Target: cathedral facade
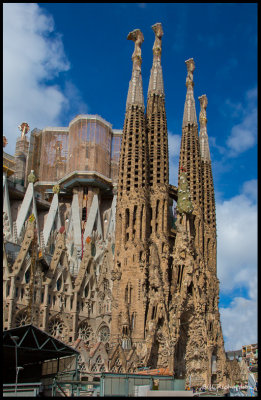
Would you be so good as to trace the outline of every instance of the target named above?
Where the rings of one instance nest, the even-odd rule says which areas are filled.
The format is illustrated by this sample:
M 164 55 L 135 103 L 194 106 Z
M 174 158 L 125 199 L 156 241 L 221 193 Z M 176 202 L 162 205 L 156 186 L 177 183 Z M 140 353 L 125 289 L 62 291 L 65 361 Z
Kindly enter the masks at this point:
M 153 59 L 145 110 L 141 70 L 143 34 L 138 28 L 127 35 L 134 43 L 132 76 L 129 85 L 123 131 L 112 129 L 112 125 L 97 115 L 77 115 L 68 126 L 32 130 L 29 142 L 26 136 L 29 129 L 27 123 L 20 124 L 21 136 L 17 140 L 15 157 L 4 152 L 4 192 L 3 215 L 4 227 L 3 260 L 3 327 L 7 329 L 31 323 L 69 344 L 80 348 L 80 374 L 96 372 L 134 373 L 143 368 L 165 368 L 177 378 L 186 379 L 187 384 L 194 385 L 227 383 L 228 372 L 218 306 L 219 290 L 216 268 L 216 222 L 214 189 L 207 131 L 207 95 L 200 96 L 199 130 L 196 115 L 193 74 L 195 68 L 194 59 L 187 60 L 186 95 L 183 119 L 178 178 L 178 187 L 169 184 L 168 138 L 164 88 L 161 61 L 163 29 L 158 22 L 152 28 L 154 32 Z

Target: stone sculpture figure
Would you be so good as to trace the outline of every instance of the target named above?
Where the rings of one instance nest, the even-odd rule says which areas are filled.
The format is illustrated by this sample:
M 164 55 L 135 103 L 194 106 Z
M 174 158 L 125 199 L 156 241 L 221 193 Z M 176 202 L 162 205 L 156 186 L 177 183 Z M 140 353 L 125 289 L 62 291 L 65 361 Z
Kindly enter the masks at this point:
M 157 23 L 153 25 L 152 28 L 155 34 L 155 41 L 153 47 L 153 54 L 156 55 L 161 54 L 162 46 L 162 41 L 161 39 L 163 35 L 163 31 L 161 23 Z
M 205 95 L 203 95 L 199 97 L 198 98 L 200 102 L 200 106 L 201 108 L 199 118 L 201 125 L 203 124 L 201 123 L 207 122 L 206 114 L 206 110 L 208 103 L 207 96 Z
M 193 59 L 192 58 L 185 61 L 187 67 L 187 71 L 186 86 L 191 85 L 193 86 L 194 85 L 193 78 L 193 73 L 195 69 L 195 64 Z
M 128 34 L 127 39 L 129 40 L 133 40 L 135 44 L 135 46 L 134 51 L 132 55 L 132 59 L 134 63 L 138 61 L 141 65 L 141 44 L 143 43 L 144 39 L 144 37 L 142 33 L 139 29 L 136 29 L 134 30 Z

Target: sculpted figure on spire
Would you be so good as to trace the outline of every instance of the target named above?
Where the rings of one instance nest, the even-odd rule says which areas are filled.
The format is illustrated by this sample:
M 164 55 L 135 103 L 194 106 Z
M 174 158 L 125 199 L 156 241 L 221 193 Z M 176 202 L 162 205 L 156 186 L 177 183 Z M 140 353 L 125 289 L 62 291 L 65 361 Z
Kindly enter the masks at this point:
M 163 31 L 161 23 L 157 23 L 153 25 L 152 28 L 155 34 L 155 41 L 153 47 L 153 55 L 161 55 L 162 47 L 162 41 L 161 39 L 163 35 Z
M 199 118 L 200 124 L 199 143 L 200 141 L 200 151 L 202 160 L 206 160 L 210 161 L 210 156 L 208 140 L 207 129 L 207 124 L 206 109 L 208 104 L 208 100 L 206 95 L 205 94 L 197 98 L 200 100 L 200 113 Z
M 207 120 L 206 115 L 206 110 L 208 103 L 207 96 L 205 95 L 203 95 L 199 97 L 198 98 L 200 102 L 200 106 L 201 108 L 199 118 L 200 124 L 202 125 L 206 124 Z
M 129 85 L 129 89 L 127 98 L 126 109 L 130 106 L 136 105 L 144 109 L 144 103 L 142 83 L 141 70 L 141 65 L 142 61 L 141 54 L 141 46 L 144 40 L 143 34 L 140 29 L 136 29 L 128 34 L 127 39 L 134 41 L 135 45 L 134 51 L 132 55 L 133 67 L 131 80 Z
M 193 90 L 194 84 L 193 77 L 193 73 L 195 69 L 195 64 L 193 58 L 191 58 L 185 61 L 187 69 L 187 73 L 186 82 L 187 91 L 184 110 L 183 121 L 182 128 L 183 126 L 183 128 L 189 124 L 193 124 L 191 123 L 197 124 L 197 120 L 196 113 L 194 95 Z
M 187 74 L 186 82 L 186 86 L 190 85 L 194 86 L 193 77 L 193 73 L 195 69 L 195 64 L 193 58 L 191 58 L 185 61 L 187 68 L 188 73 Z
M 128 34 L 127 39 L 129 40 L 133 40 L 135 44 L 135 48 L 133 53 L 132 58 L 134 65 L 139 64 L 137 65 L 141 65 L 142 60 L 141 55 L 141 46 L 144 40 L 144 37 L 140 29 L 136 29 L 134 30 Z

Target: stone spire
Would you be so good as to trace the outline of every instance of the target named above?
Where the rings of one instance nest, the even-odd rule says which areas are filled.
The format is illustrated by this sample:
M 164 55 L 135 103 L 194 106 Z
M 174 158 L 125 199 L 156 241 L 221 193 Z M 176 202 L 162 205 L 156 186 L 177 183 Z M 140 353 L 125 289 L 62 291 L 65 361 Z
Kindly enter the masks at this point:
M 198 98 L 200 102 L 200 106 L 201 108 L 199 117 L 200 127 L 199 138 L 201 159 L 205 161 L 210 161 L 210 155 L 207 130 L 207 125 L 206 110 L 208 102 L 207 97 L 206 95 L 203 95 L 199 97 Z
M 129 351 L 131 344 L 144 343 L 144 338 L 147 304 L 147 299 L 142 292 L 142 288 L 148 288 L 147 278 L 148 240 L 150 218 L 148 210 L 149 197 L 148 184 L 148 148 L 141 73 L 141 45 L 143 41 L 143 33 L 137 29 L 128 34 L 127 39 L 135 41 L 135 48 L 132 58 L 133 62 L 132 77 L 129 85 L 120 156 L 116 210 L 115 241 L 115 279 L 113 285 L 112 294 L 118 306 L 112 308 L 111 337 L 110 337 L 112 349 L 121 341 L 123 350 Z M 122 301 L 127 296 L 128 302 L 128 312 L 132 320 L 131 331 L 128 331 L 126 324 L 119 324 L 126 312 L 126 302 Z M 126 338 L 126 331 L 129 336 Z
M 127 39 L 135 41 L 135 48 L 132 57 L 133 64 L 132 75 L 131 80 L 129 84 L 128 97 L 127 95 L 126 111 L 130 105 L 138 105 L 144 109 L 144 102 L 142 82 L 141 71 L 141 65 L 142 61 L 141 54 L 141 44 L 143 43 L 144 39 L 142 32 L 137 28 L 128 34 Z
M 199 97 L 199 99 L 201 108 L 199 117 L 200 125 L 199 141 L 200 147 L 201 164 L 202 182 L 202 202 L 203 206 L 204 228 L 205 233 L 204 250 L 204 254 L 207 267 L 211 272 L 216 273 L 216 222 L 215 201 L 214 186 L 212 172 L 208 139 L 207 130 L 207 126 L 206 110 L 208 102 L 206 94 Z
M 168 163 L 168 138 L 165 105 L 165 100 L 161 60 L 161 55 L 163 30 L 161 23 L 157 23 L 152 26 L 152 28 L 155 34 L 155 41 L 153 47 L 153 64 L 151 70 L 148 92 L 146 116 L 146 119 L 148 138 L 150 165 L 150 182 L 151 190 L 155 190 L 155 188 L 164 185 L 168 185 L 169 178 Z
M 155 34 L 155 40 L 153 48 L 153 63 L 149 82 L 148 95 L 152 93 L 157 94 L 164 96 L 164 89 L 162 71 L 161 63 L 162 41 L 163 31 L 161 23 L 157 23 L 152 26 L 152 28 Z
M 187 68 L 187 74 L 186 83 L 187 91 L 185 103 L 183 119 L 183 123 L 182 127 L 184 127 L 188 125 L 189 124 L 197 124 L 196 110 L 195 107 L 194 93 L 193 89 L 194 85 L 193 77 L 193 73 L 195 69 L 195 64 L 193 58 L 191 58 L 185 61 Z

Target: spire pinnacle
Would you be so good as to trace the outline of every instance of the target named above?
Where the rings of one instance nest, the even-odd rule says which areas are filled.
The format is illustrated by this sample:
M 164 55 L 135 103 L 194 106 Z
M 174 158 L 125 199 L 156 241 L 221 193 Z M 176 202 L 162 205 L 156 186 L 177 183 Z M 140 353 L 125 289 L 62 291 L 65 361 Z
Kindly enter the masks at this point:
M 163 31 L 161 23 L 157 23 L 152 26 L 152 28 L 155 34 L 155 39 L 153 47 L 153 63 L 151 71 L 150 79 L 149 83 L 148 94 L 157 94 L 165 96 L 164 95 L 164 91 L 162 71 L 161 63 L 162 41 Z
M 199 138 L 200 148 L 200 152 L 202 160 L 206 161 L 210 161 L 210 155 L 208 139 L 207 130 L 207 124 L 206 109 L 208 104 L 208 100 L 206 95 L 205 94 L 197 98 L 200 100 L 200 113 L 199 117 L 200 127 Z
M 184 110 L 183 121 L 182 127 L 184 127 L 191 123 L 197 124 L 196 110 L 195 107 L 194 93 L 193 89 L 194 85 L 193 77 L 193 73 L 195 69 L 195 64 L 193 58 L 191 58 L 185 61 L 187 68 L 187 72 L 186 83 L 187 91 Z
M 138 28 L 128 34 L 127 39 L 129 40 L 133 40 L 135 44 L 134 53 L 133 51 L 132 57 L 133 65 L 131 81 L 130 80 L 128 94 L 127 98 L 126 109 L 131 105 L 136 105 L 140 106 L 144 109 L 144 103 L 142 83 L 141 70 L 141 65 L 142 61 L 141 54 L 141 45 L 144 41 L 144 37 L 142 33 Z

